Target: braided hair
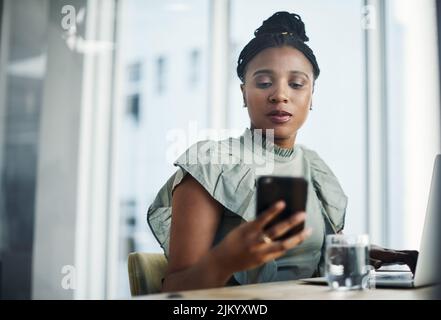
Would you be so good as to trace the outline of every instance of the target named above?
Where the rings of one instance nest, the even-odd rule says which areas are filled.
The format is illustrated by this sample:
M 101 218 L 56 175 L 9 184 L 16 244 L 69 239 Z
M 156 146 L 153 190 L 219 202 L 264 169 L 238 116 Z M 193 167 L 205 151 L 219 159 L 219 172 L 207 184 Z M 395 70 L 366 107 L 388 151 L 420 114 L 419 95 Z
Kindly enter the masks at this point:
M 313 52 L 306 43 L 309 39 L 306 35 L 305 30 L 305 26 L 299 15 L 285 11 L 281 11 L 274 14 L 263 22 L 262 26 L 257 29 L 254 33 L 255 37 L 245 46 L 239 55 L 237 69 L 237 74 L 240 80 L 244 83 L 247 64 L 261 51 L 268 48 L 275 47 L 290 46 L 302 52 L 312 65 L 313 69 L 314 81 L 319 77 L 320 70 Z

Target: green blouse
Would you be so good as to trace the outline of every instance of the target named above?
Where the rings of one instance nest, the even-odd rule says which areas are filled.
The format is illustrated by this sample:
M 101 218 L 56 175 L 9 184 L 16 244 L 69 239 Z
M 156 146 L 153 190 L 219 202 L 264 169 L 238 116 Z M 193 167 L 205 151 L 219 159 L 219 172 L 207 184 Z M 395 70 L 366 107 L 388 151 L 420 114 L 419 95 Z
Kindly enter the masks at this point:
M 251 130 L 247 129 L 239 138 L 231 138 L 220 141 L 207 140 L 196 143 L 177 159 L 174 164 L 179 168 L 161 189 L 147 212 L 148 225 L 168 257 L 171 215 L 172 191 L 182 180 L 185 174 L 191 174 L 207 191 L 215 199 L 223 205 L 224 212 L 214 240 L 213 246 L 222 240 L 228 232 L 244 221 L 255 220 L 255 200 L 256 180 L 259 175 L 301 176 L 309 181 L 306 226 L 313 229 L 312 235 L 301 244 L 290 250 L 283 256 L 254 269 L 234 273 L 234 277 L 239 284 L 299 279 L 323 274 L 324 240 L 326 234 L 335 233 L 343 229 L 347 202 L 347 198 L 333 173 L 316 153 L 299 144 L 291 149 L 284 149 L 264 140 L 255 139 Z

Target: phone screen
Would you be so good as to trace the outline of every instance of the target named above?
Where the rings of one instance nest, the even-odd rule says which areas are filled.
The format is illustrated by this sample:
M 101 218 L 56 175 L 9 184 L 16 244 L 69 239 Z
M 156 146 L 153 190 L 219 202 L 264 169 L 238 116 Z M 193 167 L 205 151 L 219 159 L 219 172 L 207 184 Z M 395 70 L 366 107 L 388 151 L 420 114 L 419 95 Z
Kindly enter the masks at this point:
M 296 177 L 266 176 L 260 176 L 257 181 L 257 195 L 256 216 L 261 214 L 279 200 L 284 200 L 286 205 L 283 211 L 266 226 L 266 229 L 301 211 L 306 211 L 307 191 L 308 183 L 304 178 Z M 304 229 L 304 222 L 289 231 L 277 239 L 275 240 L 285 239 L 299 232 Z

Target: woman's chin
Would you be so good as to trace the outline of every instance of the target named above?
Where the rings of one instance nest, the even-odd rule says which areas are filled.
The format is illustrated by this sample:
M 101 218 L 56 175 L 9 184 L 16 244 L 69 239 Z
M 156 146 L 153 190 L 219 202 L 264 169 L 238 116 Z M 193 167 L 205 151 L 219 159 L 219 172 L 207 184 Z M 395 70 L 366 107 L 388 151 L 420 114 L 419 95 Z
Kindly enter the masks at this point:
M 269 135 L 272 133 L 275 139 L 285 139 L 290 137 L 294 134 L 294 130 L 291 129 L 286 127 L 277 126 L 273 126 L 273 127 L 266 128 L 266 130 L 274 130 L 271 132 L 272 131 L 267 131 L 266 134 Z
M 296 130 L 292 126 L 273 124 L 275 123 L 265 123 L 265 124 L 254 126 L 256 125 L 252 125 L 252 129 L 260 129 L 262 130 L 262 134 L 266 136 L 266 135 L 270 136 L 270 135 L 274 136 L 274 139 L 286 139 L 291 137 L 295 134 Z

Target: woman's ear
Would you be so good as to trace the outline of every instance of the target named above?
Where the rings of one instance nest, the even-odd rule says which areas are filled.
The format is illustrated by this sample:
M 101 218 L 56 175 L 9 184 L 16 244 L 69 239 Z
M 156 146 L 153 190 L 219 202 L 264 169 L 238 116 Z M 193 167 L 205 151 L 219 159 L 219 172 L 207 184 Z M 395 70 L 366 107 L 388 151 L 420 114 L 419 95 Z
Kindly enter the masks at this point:
M 242 92 L 243 100 L 243 104 L 245 108 L 247 105 L 245 96 L 246 96 L 245 86 L 246 85 L 242 84 L 240 86 Z

